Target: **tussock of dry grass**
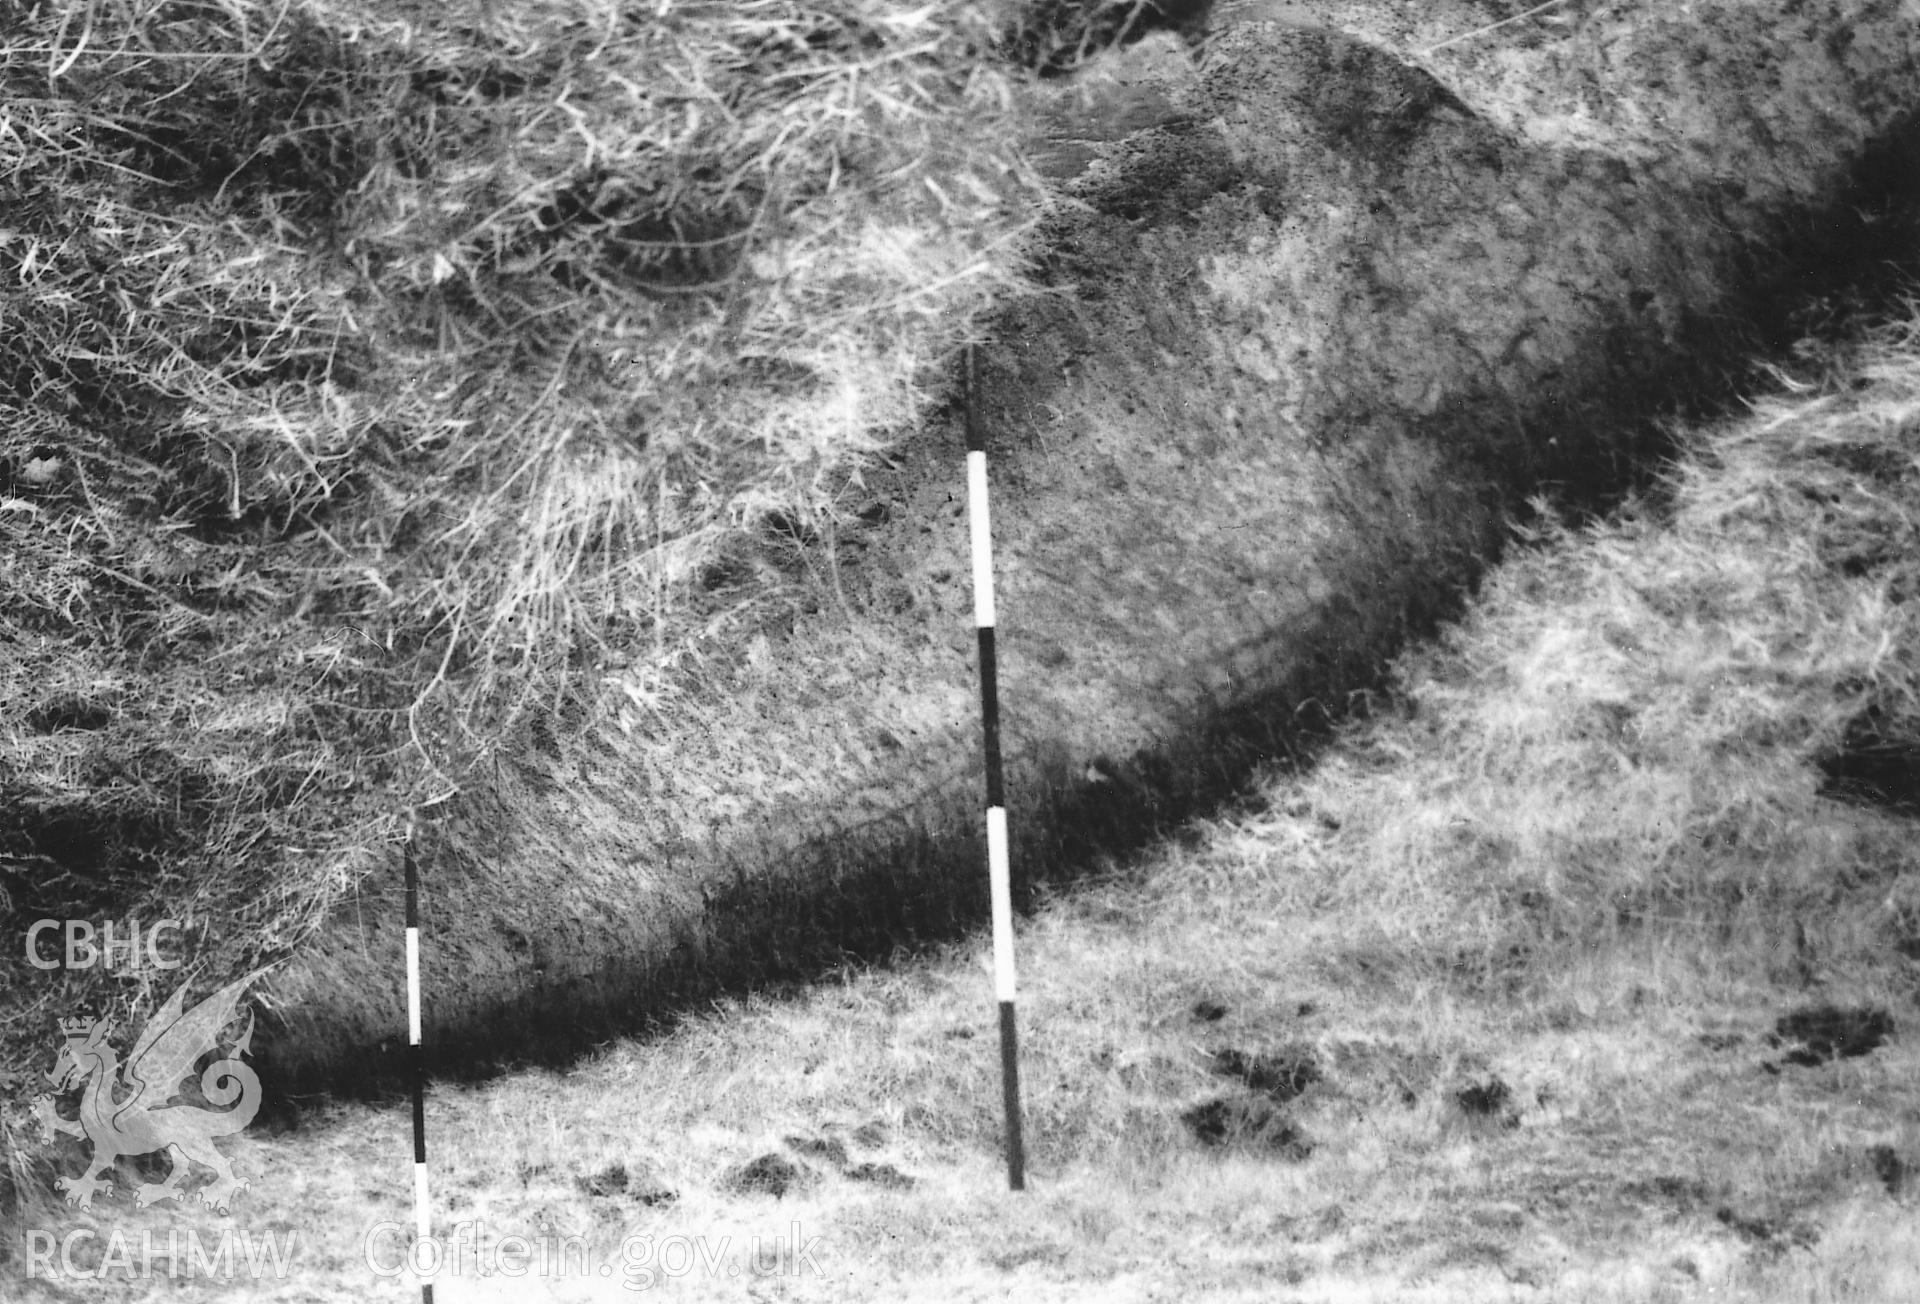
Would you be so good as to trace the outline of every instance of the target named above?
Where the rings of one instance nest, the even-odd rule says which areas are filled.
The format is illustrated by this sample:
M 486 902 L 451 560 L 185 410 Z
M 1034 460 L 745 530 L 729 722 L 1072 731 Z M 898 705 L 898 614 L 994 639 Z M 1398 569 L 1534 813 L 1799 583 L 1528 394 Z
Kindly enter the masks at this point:
M 990 301 L 1020 288 L 1020 241 L 1039 195 L 1009 126 L 1011 70 L 987 58 L 1006 10 L 882 0 L 701 0 L 635 9 L 596 0 L 444 3 L 14 4 L 0 50 L 0 543 L 1 905 L 53 914 L 210 915 L 239 925 L 227 966 L 285 951 L 361 873 L 408 803 L 443 794 L 533 701 L 558 710 L 598 672 L 657 693 L 662 669 L 750 594 L 705 591 L 718 542 L 779 512 L 801 523 L 832 518 L 866 456 L 906 429 L 932 400 L 938 365 Z

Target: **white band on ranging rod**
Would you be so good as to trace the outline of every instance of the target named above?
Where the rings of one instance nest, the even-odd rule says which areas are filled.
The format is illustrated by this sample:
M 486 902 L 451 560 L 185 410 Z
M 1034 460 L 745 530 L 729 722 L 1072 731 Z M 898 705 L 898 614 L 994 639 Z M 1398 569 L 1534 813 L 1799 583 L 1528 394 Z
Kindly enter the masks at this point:
M 998 1005 L 1009 1188 L 1023 1191 L 1025 1162 L 1018 1066 L 1010 868 L 999 727 L 991 538 L 985 449 L 976 407 L 976 364 L 974 347 L 968 345 L 965 357 L 965 398 L 968 494 L 987 792 L 987 834 L 996 997 Z

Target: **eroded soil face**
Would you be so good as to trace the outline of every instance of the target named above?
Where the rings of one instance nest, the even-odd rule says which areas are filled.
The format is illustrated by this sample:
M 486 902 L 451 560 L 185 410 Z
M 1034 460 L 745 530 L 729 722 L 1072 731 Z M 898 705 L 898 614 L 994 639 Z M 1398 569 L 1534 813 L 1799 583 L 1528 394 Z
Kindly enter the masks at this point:
M 1508 512 L 1545 487 L 1594 501 L 1617 489 L 1646 450 L 1641 421 L 1724 390 L 1746 350 L 1776 337 L 1810 287 L 1840 293 L 1848 263 L 1899 226 L 1857 168 L 1920 107 L 1912 5 L 1781 2 L 1660 11 L 1586 6 L 1423 55 L 1428 46 L 1502 16 L 1476 6 L 1350 5 L 1315 10 L 1223 2 L 1199 25 L 1156 34 L 1071 82 L 1036 87 L 1034 147 L 1061 187 L 1040 256 L 1048 293 L 1008 307 L 980 356 L 980 403 L 992 447 L 1013 828 L 1023 888 L 1217 799 L 1331 700 L 1369 681 L 1390 649 L 1446 612 L 1499 543 Z M 867 476 L 871 497 L 835 539 L 763 552 L 800 594 L 794 611 L 713 661 L 664 714 L 616 729 L 612 715 L 567 722 L 451 811 L 430 846 L 432 1040 L 452 1059 L 560 1043 L 729 979 L 801 974 L 837 948 L 869 952 L 977 913 L 977 743 L 957 410 Z M 363 903 L 275 981 L 285 1022 L 273 1054 L 288 1081 L 340 1080 L 402 1021 L 396 993 L 359 981 L 369 967 L 396 965 L 399 931 Z

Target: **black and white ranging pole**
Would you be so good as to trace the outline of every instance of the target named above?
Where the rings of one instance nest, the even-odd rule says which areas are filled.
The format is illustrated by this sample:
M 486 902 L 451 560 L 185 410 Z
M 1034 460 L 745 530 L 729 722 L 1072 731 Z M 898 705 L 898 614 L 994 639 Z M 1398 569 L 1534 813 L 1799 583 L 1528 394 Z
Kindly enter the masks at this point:
M 406 970 L 409 1029 L 408 1064 L 411 1094 L 416 1250 L 430 1241 L 431 1229 L 424 1110 L 424 1077 L 419 949 L 418 884 L 412 826 L 410 822 L 404 849 Z M 422 1304 L 433 1304 L 432 1273 L 425 1273 L 421 1285 Z
M 967 346 L 965 361 L 965 402 L 969 512 L 986 774 L 986 818 L 993 940 L 994 979 L 998 1006 L 1009 1189 L 1023 1191 L 1025 1161 L 1019 1084 L 1015 1008 L 1015 979 L 1008 839 L 1000 745 L 995 642 L 995 614 L 986 457 L 976 402 L 976 367 L 974 347 Z

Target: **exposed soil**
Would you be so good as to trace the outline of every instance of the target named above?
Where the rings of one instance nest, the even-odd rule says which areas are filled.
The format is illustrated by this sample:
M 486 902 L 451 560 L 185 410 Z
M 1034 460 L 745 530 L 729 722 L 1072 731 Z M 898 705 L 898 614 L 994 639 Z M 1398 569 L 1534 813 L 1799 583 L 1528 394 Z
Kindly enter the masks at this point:
M 1230 794 L 1254 764 L 1297 748 L 1399 645 L 1454 608 L 1528 495 L 1550 489 L 1601 502 L 1659 447 L 1648 419 L 1725 396 L 1749 351 L 1790 344 L 1815 300 L 1839 309 L 1874 292 L 1879 263 L 1911 235 L 1920 89 L 1915 7 L 1878 0 L 1775 1 L 1659 10 L 1571 5 L 1564 23 L 1519 24 L 1413 63 L 1414 50 L 1502 15 L 1482 6 L 1331 5 L 1308 27 L 1292 9 L 1221 4 L 1205 27 L 1153 35 L 1100 75 L 1138 95 L 1049 84 L 1035 148 L 1052 148 L 1063 197 L 1046 234 L 1047 295 L 1009 306 L 979 356 L 980 402 L 993 459 L 1009 795 L 1021 894 Z M 958 410 L 905 445 L 858 518 L 830 540 L 774 539 L 742 564 L 784 566 L 802 600 L 649 718 L 557 717 L 491 780 L 433 813 L 422 839 L 428 1040 L 440 1068 L 566 1052 L 724 983 L 806 976 L 838 954 L 867 954 L 980 917 L 979 770 Z M 264 1051 L 277 1092 L 364 1085 L 391 1071 L 405 1026 L 396 864 L 270 983 L 273 1024 Z M 1234 1116 L 1213 1125 L 1295 1139 L 1280 1122 Z

